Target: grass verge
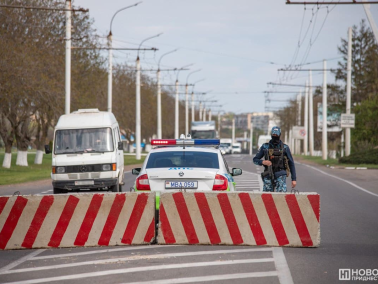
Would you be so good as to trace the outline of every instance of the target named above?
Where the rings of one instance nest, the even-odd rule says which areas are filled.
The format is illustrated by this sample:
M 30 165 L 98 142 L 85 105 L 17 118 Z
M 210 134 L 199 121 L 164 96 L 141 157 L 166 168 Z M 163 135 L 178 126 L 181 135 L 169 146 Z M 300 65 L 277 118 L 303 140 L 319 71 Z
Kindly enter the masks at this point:
M 0 185 L 5 185 L 21 183 L 34 181 L 46 179 L 50 179 L 51 169 L 51 155 L 43 155 L 43 160 L 41 165 L 34 164 L 35 153 L 28 153 L 28 167 L 16 166 L 17 153 L 12 153 L 11 169 L 7 169 L 1 166 L 4 158 L 4 153 L 0 153 Z M 129 165 L 140 164 L 144 162 L 146 156 L 142 156 L 140 160 L 136 160 L 134 156 L 129 156 L 125 155 L 124 158 L 124 164 Z
M 327 165 L 337 167 L 343 168 L 346 167 L 366 167 L 369 169 L 378 169 L 378 165 L 372 164 L 349 164 L 339 163 L 337 159 L 331 159 L 323 160 L 322 157 L 305 156 L 301 155 L 296 155 L 293 157 L 303 159 L 308 161 L 313 162 L 317 164 L 327 166 Z

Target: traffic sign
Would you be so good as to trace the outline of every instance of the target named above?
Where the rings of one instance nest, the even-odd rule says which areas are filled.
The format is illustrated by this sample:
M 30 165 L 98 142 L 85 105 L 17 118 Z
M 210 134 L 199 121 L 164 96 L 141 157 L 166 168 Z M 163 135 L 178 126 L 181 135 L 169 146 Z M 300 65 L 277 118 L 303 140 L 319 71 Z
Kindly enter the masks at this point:
M 302 126 L 293 126 L 292 131 L 293 129 L 293 138 L 296 139 L 304 139 L 304 138 L 306 135 L 306 131 L 304 127 Z
M 341 114 L 341 127 L 344 128 L 355 128 L 355 114 Z

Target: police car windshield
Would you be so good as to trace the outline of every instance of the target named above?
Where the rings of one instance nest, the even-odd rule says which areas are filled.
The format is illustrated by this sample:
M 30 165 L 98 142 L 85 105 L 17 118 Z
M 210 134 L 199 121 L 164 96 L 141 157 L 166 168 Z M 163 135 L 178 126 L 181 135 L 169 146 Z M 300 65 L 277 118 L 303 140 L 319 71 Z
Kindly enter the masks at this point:
M 208 168 L 219 169 L 219 165 L 218 156 L 216 153 L 200 152 L 188 151 L 170 151 L 172 152 L 151 153 L 147 162 L 146 169 L 157 168 L 168 168 L 179 167 L 202 168 Z

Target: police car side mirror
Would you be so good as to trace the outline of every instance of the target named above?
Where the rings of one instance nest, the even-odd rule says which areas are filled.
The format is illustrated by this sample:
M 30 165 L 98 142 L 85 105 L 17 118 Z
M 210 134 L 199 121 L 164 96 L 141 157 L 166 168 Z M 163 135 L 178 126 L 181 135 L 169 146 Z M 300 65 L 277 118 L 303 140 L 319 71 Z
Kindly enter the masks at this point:
M 50 154 L 51 152 L 50 146 L 48 145 L 44 145 L 45 151 L 46 154 Z
M 139 175 L 141 170 L 141 168 L 135 168 L 133 169 L 132 170 L 132 174 L 135 175 Z
M 232 176 L 235 176 L 242 175 L 242 169 L 238 168 L 232 168 Z

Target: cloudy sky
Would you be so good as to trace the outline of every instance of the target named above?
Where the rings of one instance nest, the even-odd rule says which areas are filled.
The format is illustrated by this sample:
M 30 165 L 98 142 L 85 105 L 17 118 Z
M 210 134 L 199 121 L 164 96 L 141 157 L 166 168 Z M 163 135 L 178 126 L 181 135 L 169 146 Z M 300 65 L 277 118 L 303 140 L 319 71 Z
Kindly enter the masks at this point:
M 266 107 L 275 108 L 284 106 L 284 102 L 272 102 L 266 106 L 263 92 L 269 89 L 266 83 L 280 80 L 292 84 L 304 84 L 307 76 L 307 72 L 286 73 L 278 72 L 278 69 L 294 64 L 318 62 L 302 68 L 323 68 L 322 59 L 329 59 L 327 68 L 336 68 L 339 55 L 337 50 L 341 37 L 346 38 L 348 27 L 359 24 L 366 16 L 362 5 L 338 5 L 320 6 L 286 5 L 285 0 L 143 0 L 140 5 L 121 12 L 115 17 L 112 29 L 115 47 L 136 47 L 143 39 L 164 32 L 161 36 L 146 42 L 144 47 L 157 47 L 159 51 L 142 53 L 141 58 L 142 68 L 155 68 L 161 55 L 179 47 L 178 51 L 164 57 L 161 64 L 165 67 L 180 67 L 193 63 L 191 70 L 203 69 L 190 76 L 189 82 L 193 82 L 206 78 L 195 86 L 195 91 L 203 92 L 211 90 L 203 99 L 208 100 L 219 100 L 212 105 L 223 105 L 212 108 L 214 112 L 221 110 L 239 113 L 246 112 L 264 112 Z M 110 21 L 114 13 L 119 9 L 135 3 L 140 0 L 75 0 L 73 5 L 88 8 L 98 34 L 105 37 L 109 31 Z M 136 52 L 114 51 L 115 61 L 135 64 Z M 163 77 L 164 83 L 172 84 L 176 77 L 174 72 L 164 72 Z M 323 78 L 321 72 L 313 72 L 313 83 L 317 85 L 322 84 Z M 278 93 L 270 96 L 272 99 L 283 100 L 296 95 Z M 179 75 L 179 81 L 184 83 L 190 71 L 182 71 Z M 275 90 L 299 92 L 299 88 L 290 87 L 280 87 Z M 372 5 L 371 10 L 376 21 L 378 21 L 378 6 Z M 334 84 L 334 79 L 331 73 L 327 80 Z

